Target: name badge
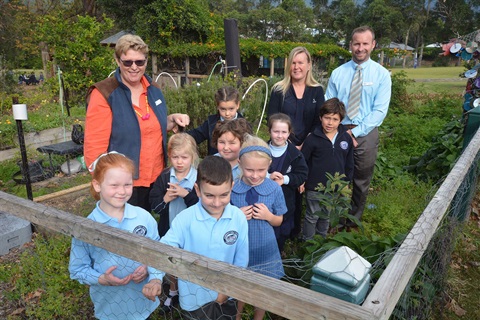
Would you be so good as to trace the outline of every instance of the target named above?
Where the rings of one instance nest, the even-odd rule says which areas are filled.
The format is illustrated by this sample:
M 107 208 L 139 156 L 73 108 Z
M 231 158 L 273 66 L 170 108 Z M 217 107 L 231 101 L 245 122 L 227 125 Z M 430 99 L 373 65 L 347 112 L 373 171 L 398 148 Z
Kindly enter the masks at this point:
M 373 82 L 365 82 L 364 81 L 363 86 L 372 86 L 373 84 Z
M 155 101 L 155 105 L 157 106 L 161 104 L 162 103 L 161 99 L 159 99 Z

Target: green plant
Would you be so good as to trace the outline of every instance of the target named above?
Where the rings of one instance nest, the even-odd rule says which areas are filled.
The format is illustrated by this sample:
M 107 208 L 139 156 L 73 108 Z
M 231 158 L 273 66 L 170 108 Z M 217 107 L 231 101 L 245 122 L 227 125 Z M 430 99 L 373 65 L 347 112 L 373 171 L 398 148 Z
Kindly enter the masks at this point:
M 389 108 L 389 112 L 399 113 L 411 111 L 413 105 L 413 101 L 407 93 L 408 86 L 412 84 L 413 80 L 409 78 L 404 71 L 393 73 L 392 78 L 392 92 L 390 104 Z
M 69 280 L 68 263 L 70 237 L 56 235 L 47 237 L 37 235 L 33 241 L 34 246 L 23 252 L 18 263 L 14 263 L 3 270 L 0 280 L 3 282 L 12 281 L 16 289 L 5 293 L 7 299 L 18 299 L 22 297 L 25 302 L 25 313 L 29 319 L 54 319 L 78 318 L 89 319 L 84 315 L 87 310 L 91 315 L 92 305 L 88 296 L 88 288 L 75 281 Z
M 41 16 L 36 34 L 38 42 L 42 41 L 46 43 L 55 57 L 55 63 L 60 68 L 65 84 L 65 89 L 69 90 L 71 102 L 84 102 L 85 94 L 88 87 L 94 83 L 103 79 L 114 69 L 114 62 L 112 53 L 108 47 L 99 45 L 99 43 L 107 32 L 113 27 L 113 21 L 105 16 L 100 23 L 95 17 L 87 16 L 76 16 L 66 19 L 66 13 L 58 10 L 57 12 Z M 60 91 L 57 76 L 48 80 L 54 89 L 56 93 Z M 68 40 L 69 45 L 65 45 L 65 40 Z
M 409 165 L 404 168 L 415 175 L 422 180 L 438 181 L 444 178 L 449 171 L 453 166 L 456 160 L 459 156 L 462 149 L 463 133 L 464 124 L 462 120 L 455 119 L 446 124 L 442 130 L 432 139 L 431 147 L 420 157 L 411 157 Z
M 327 181 L 325 186 L 320 182 L 316 188 L 318 192 L 318 197 L 323 209 L 314 213 L 316 215 L 320 218 L 330 220 L 330 225 L 335 228 L 339 225 L 341 219 L 347 219 L 352 221 L 359 226 L 359 228 L 363 230 L 363 226 L 360 220 L 356 217 L 350 214 L 349 211 L 351 208 L 351 191 L 349 188 L 349 181 L 344 180 L 345 174 L 340 175 L 337 171 L 334 175 L 326 172 Z

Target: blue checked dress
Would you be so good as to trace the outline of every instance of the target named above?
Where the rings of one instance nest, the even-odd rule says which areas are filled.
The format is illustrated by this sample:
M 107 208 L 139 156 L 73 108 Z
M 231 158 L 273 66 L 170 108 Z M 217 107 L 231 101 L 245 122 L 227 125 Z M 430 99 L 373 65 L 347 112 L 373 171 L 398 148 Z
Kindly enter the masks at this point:
M 278 279 L 284 276 L 284 271 L 280 254 L 275 236 L 273 227 L 267 221 L 254 219 L 253 218 L 248 221 L 249 249 L 249 261 L 248 268 L 256 272 Z M 257 203 L 264 203 L 272 213 L 276 215 L 284 215 L 287 211 L 284 196 L 281 187 L 273 181 L 267 178 L 262 184 L 254 187 L 248 185 L 241 180 L 236 180 L 231 195 L 231 203 L 239 208 Z

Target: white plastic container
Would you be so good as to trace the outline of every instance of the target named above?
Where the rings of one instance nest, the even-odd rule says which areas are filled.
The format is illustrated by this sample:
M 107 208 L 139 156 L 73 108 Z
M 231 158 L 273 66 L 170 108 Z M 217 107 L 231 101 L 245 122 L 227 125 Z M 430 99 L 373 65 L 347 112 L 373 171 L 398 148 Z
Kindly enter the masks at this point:
M 368 291 L 371 278 L 369 272 L 371 268 L 371 264 L 357 253 L 348 247 L 344 246 L 328 251 L 314 266 L 312 270 L 313 274 L 310 285 L 311 289 L 352 303 L 359 304 L 363 302 Z

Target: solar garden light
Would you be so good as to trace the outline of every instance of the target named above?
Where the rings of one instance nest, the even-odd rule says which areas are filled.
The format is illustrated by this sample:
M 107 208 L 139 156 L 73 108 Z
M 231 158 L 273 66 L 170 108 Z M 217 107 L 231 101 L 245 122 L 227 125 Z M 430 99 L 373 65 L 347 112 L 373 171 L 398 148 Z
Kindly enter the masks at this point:
M 33 200 L 33 196 L 32 191 L 30 175 L 27 157 L 25 142 L 22 123 L 23 120 L 28 120 L 27 108 L 26 104 L 18 104 L 18 98 L 14 97 L 13 99 L 13 116 L 16 121 L 18 137 L 22 160 L 22 170 L 24 177 L 25 182 L 26 180 L 26 186 L 27 196 L 29 200 Z

